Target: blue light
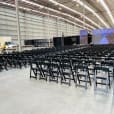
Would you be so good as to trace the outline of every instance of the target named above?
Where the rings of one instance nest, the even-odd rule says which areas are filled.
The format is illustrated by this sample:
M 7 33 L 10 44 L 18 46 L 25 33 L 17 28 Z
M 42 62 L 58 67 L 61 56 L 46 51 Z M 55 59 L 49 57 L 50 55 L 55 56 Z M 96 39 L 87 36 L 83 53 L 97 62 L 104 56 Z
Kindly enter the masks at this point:
M 93 43 L 96 44 L 114 44 L 114 36 L 113 38 L 114 34 L 114 28 L 109 28 L 111 29 L 101 29 L 93 30 L 92 34 L 93 32 Z
M 100 44 L 109 44 L 109 42 L 107 38 L 106 37 L 105 35 L 100 41 Z
M 110 29 L 101 29 L 93 30 L 92 34 L 93 32 L 93 35 L 97 35 L 102 34 L 102 35 L 107 34 L 114 34 L 114 28 Z
M 88 31 L 86 30 L 81 30 L 80 32 L 80 36 L 83 36 L 88 35 Z

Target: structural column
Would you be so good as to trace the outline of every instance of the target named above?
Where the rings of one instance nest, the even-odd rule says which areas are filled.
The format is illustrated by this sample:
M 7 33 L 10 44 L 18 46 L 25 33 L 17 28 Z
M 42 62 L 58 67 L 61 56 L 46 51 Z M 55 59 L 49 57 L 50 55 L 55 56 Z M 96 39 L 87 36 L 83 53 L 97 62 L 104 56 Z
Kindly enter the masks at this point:
M 16 13 L 16 17 L 17 25 L 17 32 L 18 38 L 18 42 L 19 48 L 18 46 L 19 50 L 18 48 L 19 52 L 21 52 L 21 38 L 20 29 L 19 16 L 19 9 L 18 0 L 15 0 Z
M 83 28 L 86 29 L 85 22 L 85 18 L 83 16 Z M 85 17 L 85 7 L 83 7 L 83 14 Z M 83 2 L 84 2 L 84 1 L 83 0 Z M 84 4 L 85 6 L 85 3 Z
M 59 18 L 57 16 L 56 21 L 56 32 L 57 38 L 59 36 L 58 29 L 59 26 L 58 25 Z
M 50 13 L 48 9 L 48 28 L 47 26 L 48 32 L 48 36 L 49 48 L 50 46 L 50 32 L 49 28 L 50 22 Z

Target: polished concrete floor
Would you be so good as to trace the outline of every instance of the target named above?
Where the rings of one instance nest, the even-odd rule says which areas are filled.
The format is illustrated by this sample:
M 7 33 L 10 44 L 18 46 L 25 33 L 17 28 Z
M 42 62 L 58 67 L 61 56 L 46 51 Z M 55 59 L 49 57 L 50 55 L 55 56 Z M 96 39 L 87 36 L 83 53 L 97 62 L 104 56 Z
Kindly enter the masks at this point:
M 29 68 L 23 68 L 22 70 L 16 69 L 14 69 L 7 71 L 0 72 L 0 114 L 114 114 L 114 102 L 113 89 L 109 90 L 107 94 L 104 90 L 100 90 L 94 91 L 93 87 L 89 87 L 86 91 L 84 88 L 78 87 L 77 88 L 73 85 L 69 87 L 70 86 L 62 84 L 57 84 L 53 82 L 46 82 L 42 80 L 38 80 L 32 79 L 30 81 L 29 74 Z

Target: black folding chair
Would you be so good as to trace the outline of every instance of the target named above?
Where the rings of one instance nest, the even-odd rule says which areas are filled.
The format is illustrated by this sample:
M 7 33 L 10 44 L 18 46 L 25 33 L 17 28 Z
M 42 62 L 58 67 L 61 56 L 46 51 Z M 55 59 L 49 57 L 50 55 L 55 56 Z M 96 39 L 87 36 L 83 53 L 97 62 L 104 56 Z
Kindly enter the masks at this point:
M 76 70 L 77 68 L 76 73 L 77 81 L 79 82 L 79 86 L 84 86 L 87 90 L 87 84 L 89 83 L 91 86 L 91 79 L 90 78 L 88 66 L 84 65 L 77 65 L 76 68 L 77 66 Z M 81 85 L 81 82 L 84 82 L 85 84 L 86 85 Z
M 30 66 L 30 78 L 35 78 L 36 80 L 39 75 L 39 77 L 43 75 L 39 64 L 36 60 L 35 62 L 32 62 Z
M 58 64 L 58 63 L 53 61 L 50 65 L 49 69 L 50 71 L 49 81 L 54 81 L 58 83 L 58 79 L 59 79 L 61 73 L 60 72 L 60 68 Z
M 64 83 L 69 84 L 67 85 L 71 85 L 71 81 L 72 79 L 75 83 L 75 79 L 74 75 L 71 64 L 70 60 L 65 59 L 67 60 L 64 59 L 60 61 L 62 62 L 60 64 L 61 68 L 61 75 L 62 73 L 61 80 L 61 84 Z
M 98 67 L 95 67 L 95 71 L 94 80 L 94 89 L 96 89 L 98 84 L 102 85 L 106 85 L 107 89 L 109 87 L 110 89 L 111 86 L 110 81 L 109 68 L 100 66 L 96 66 Z
M 43 79 L 47 81 L 49 76 L 50 76 L 50 67 L 49 69 L 51 61 L 48 59 L 43 59 L 45 58 L 39 60 L 39 62 L 40 70 L 41 68 L 42 75 L 40 75 L 39 79 Z

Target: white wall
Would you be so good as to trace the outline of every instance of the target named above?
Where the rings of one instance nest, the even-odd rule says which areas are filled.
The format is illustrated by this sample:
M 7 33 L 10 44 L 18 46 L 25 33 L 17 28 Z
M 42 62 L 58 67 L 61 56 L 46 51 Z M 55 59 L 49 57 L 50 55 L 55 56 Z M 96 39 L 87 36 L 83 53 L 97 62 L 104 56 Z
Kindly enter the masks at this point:
M 50 17 L 49 16 L 49 20 L 47 16 L 45 16 L 35 15 L 27 13 L 20 12 L 20 17 L 19 15 L 20 21 L 21 35 L 22 43 L 24 39 L 37 39 L 42 38 L 52 39 L 54 37 L 58 36 L 62 36 L 62 31 L 64 34 L 64 36 L 79 35 L 80 31 L 81 28 L 77 28 L 77 27 L 66 22 L 65 21 Z M 0 7 L 0 36 L 10 36 L 15 41 L 17 41 L 17 37 L 16 24 L 16 14 L 15 10 L 10 8 Z

